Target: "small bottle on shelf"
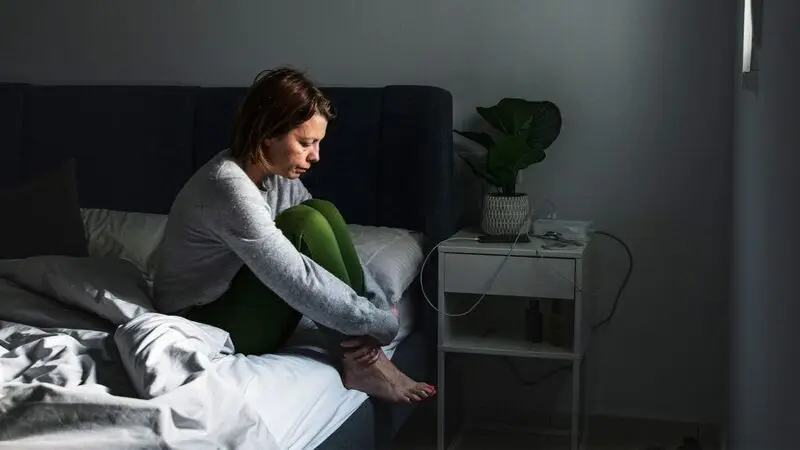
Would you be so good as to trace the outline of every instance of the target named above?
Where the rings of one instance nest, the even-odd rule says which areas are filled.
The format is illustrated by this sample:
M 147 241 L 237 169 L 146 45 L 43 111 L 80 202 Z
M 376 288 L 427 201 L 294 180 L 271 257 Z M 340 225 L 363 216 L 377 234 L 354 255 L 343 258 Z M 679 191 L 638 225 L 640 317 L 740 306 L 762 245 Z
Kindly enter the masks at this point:
M 543 339 L 543 331 L 542 326 L 543 324 L 542 315 L 539 308 L 539 300 L 529 300 L 525 315 L 525 339 L 530 342 L 535 343 L 540 343 Z

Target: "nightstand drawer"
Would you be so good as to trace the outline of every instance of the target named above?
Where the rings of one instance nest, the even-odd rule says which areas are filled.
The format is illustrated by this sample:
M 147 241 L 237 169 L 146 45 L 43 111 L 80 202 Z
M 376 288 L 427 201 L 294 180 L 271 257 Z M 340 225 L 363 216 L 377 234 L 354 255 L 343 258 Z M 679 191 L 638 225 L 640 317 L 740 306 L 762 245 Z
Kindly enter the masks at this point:
M 574 259 L 528 257 L 510 257 L 503 265 L 488 294 L 493 295 L 571 299 L 575 297 L 575 263 Z M 445 292 L 482 294 L 503 261 L 503 256 L 469 254 L 447 253 L 444 257 L 444 288 Z

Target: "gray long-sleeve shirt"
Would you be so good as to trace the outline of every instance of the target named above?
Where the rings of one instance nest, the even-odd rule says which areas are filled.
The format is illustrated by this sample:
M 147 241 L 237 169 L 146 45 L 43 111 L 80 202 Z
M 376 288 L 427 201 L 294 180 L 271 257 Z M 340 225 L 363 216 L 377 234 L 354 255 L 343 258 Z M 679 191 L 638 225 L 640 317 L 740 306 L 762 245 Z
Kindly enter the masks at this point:
M 235 274 L 246 264 L 263 283 L 299 312 L 317 323 L 351 336 L 369 335 L 388 345 L 398 332 L 398 322 L 390 310 L 390 305 L 369 272 L 364 267 L 366 297 L 359 296 L 352 288 L 296 249 L 276 226 L 274 220 L 281 211 L 312 198 L 300 180 L 291 180 L 278 176 L 267 176 L 259 188 L 230 156 L 227 150 L 215 156 L 192 176 L 176 198 L 169 215 L 161 248 L 161 257 L 154 279 L 154 304 L 160 312 L 179 314 L 194 306 L 213 302 L 226 291 Z

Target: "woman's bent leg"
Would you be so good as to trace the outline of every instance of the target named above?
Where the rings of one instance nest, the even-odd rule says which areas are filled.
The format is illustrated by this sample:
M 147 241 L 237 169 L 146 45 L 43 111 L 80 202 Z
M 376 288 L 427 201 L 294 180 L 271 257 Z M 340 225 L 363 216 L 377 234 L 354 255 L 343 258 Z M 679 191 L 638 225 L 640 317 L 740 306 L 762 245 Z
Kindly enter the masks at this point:
M 194 308 L 186 315 L 189 319 L 215 326 L 228 331 L 238 352 L 246 354 L 262 354 L 275 352 L 284 345 L 294 331 L 302 316 L 261 282 L 245 265 L 234 278 L 228 291 L 212 303 Z M 311 206 L 298 205 L 282 212 L 276 219 L 276 225 L 299 250 L 346 283 L 351 283 L 348 270 L 338 246 L 335 234 L 325 217 Z M 342 335 L 334 332 L 332 338 L 341 340 Z
M 335 237 L 341 258 L 349 277 L 349 283 L 356 293 L 363 296 L 365 291 L 363 269 L 345 221 L 341 214 L 334 204 L 328 201 L 319 199 L 310 199 L 303 203 L 319 212 L 327 221 Z
M 410 378 L 399 370 L 386 356 L 383 352 L 379 351 L 374 362 L 366 366 L 352 360 L 343 360 L 343 381 L 346 387 L 364 392 L 370 395 L 394 402 L 412 402 L 424 400 L 435 393 L 435 388 L 425 383 L 418 382 Z M 341 256 L 350 280 L 350 284 L 360 295 L 364 295 L 364 274 L 361 264 L 345 222 L 338 210 L 332 203 L 323 200 L 313 199 L 303 203 L 321 213 L 326 219 L 335 235 Z M 326 330 L 332 342 L 339 342 L 346 337 L 331 330 Z

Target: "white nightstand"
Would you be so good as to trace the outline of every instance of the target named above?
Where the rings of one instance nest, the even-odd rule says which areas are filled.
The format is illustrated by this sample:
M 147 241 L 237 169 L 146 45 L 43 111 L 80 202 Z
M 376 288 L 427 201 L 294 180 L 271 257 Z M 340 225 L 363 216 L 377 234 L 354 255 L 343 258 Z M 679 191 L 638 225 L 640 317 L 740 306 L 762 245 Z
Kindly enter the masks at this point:
M 569 433 L 570 449 L 576 450 L 580 442 L 582 416 L 581 365 L 591 329 L 581 294 L 583 283 L 583 262 L 586 245 L 554 249 L 542 248 L 554 242 L 533 238 L 527 243 L 517 243 L 512 252 L 510 244 L 492 244 L 480 243 L 475 240 L 479 233 L 464 230 L 439 245 L 438 274 L 439 279 L 438 310 L 451 314 L 464 312 L 465 307 L 455 309 L 448 301 L 449 294 L 473 294 L 467 306 L 473 305 L 486 290 L 493 277 L 497 274 L 487 294 L 491 296 L 522 297 L 569 305 L 570 327 L 569 337 L 561 347 L 545 342 L 531 342 L 525 339 L 525 317 L 518 314 L 489 332 L 484 328 L 483 307 L 494 297 L 486 297 L 478 308 L 466 316 L 453 318 L 439 313 L 438 382 L 438 449 L 445 450 L 446 357 L 448 353 L 502 356 L 520 358 L 538 358 L 562 360 L 571 363 L 572 375 L 572 403 Z M 451 448 L 459 448 L 457 438 Z

